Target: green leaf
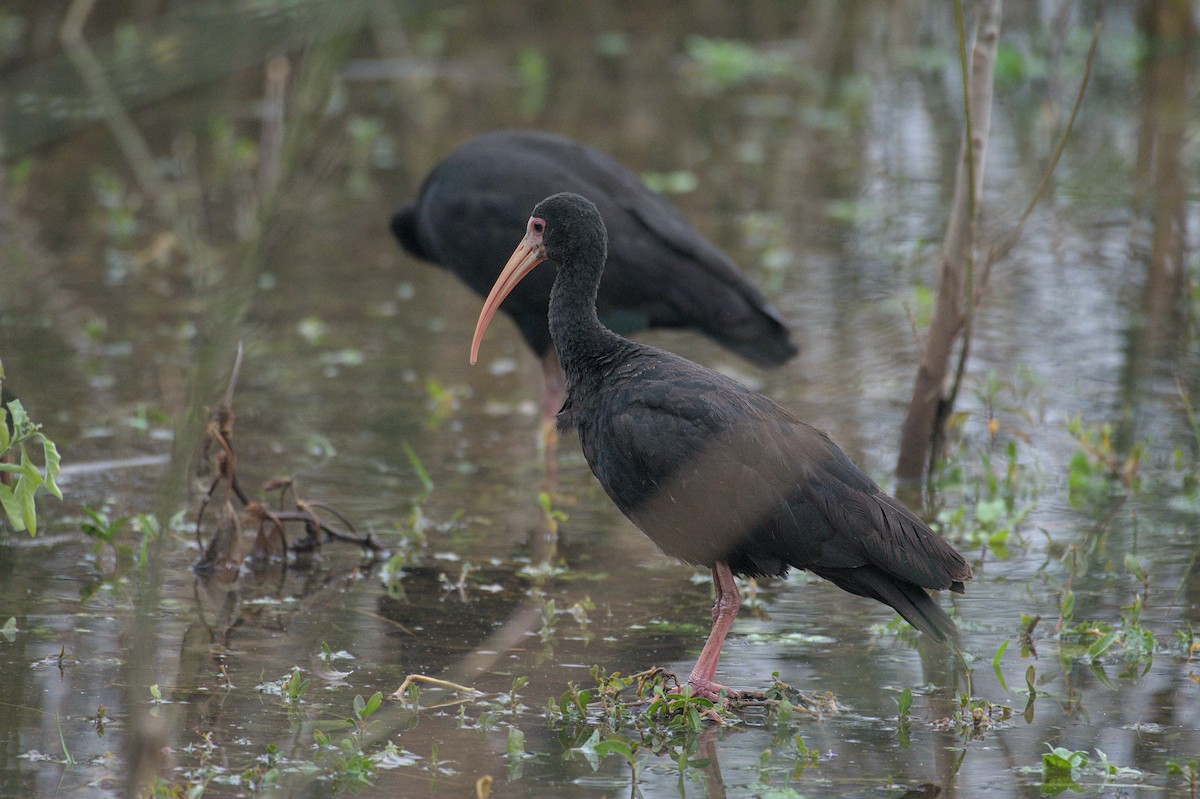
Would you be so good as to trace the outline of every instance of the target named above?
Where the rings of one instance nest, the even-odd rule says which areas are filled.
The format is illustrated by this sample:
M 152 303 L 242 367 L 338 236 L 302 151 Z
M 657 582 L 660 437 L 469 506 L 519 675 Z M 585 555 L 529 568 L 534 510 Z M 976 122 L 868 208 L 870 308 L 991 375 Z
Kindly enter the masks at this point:
M 55 481 L 60 473 L 60 467 L 61 457 L 54 442 L 45 436 L 38 434 L 42 442 L 45 465 L 45 488 L 58 499 L 63 500 L 62 492 Z
M 1060 603 L 1060 612 L 1064 620 L 1072 618 L 1075 602 L 1075 596 L 1073 592 L 1069 590 L 1064 593 Z
M 899 717 L 907 716 L 912 706 L 913 697 L 911 689 L 906 687 L 901 691 L 899 696 L 896 700 Z
M 506 753 L 511 758 L 516 758 L 523 757 L 525 753 L 525 736 L 522 730 L 515 727 L 509 728 L 506 745 Z
M 1087 657 L 1091 660 L 1095 660 L 1106 651 L 1110 648 L 1117 638 L 1117 633 L 1113 632 L 1109 632 L 1093 643 L 1089 648 L 1087 652 Z
M 425 493 L 428 494 L 432 492 L 434 488 L 434 484 L 418 455 L 408 443 L 404 442 L 403 446 L 407 458 L 423 487 Z
M 1010 552 L 1007 546 L 1008 531 L 1004 530 L 1003 535 L 999 534 L 990 538 L 987 543 L 994 556 L 1000 560 L 1007 560 L 1010 556 Z
M 0 484 L 0 502 L 9 521 L 15 531 L 19 532 L 26 529 L 24 522 L 24 516 L 21 509 L 20 504 L 15 495 L 12 488 L 6 485 Z
M 629 742 L 620 738 L 611 738 L 601 742 L 595 746 L 595 751 L 601 758 L 614 753 L 618 754 L 628 762 L 632 762 L 634 758 L 633 750 Z
M 599 767 L 599 755 L 597 751 L 600 738 L 600 732 L 598 728 L 593 730 L 591 737 L 576 749 L 576 751 L 580 752 L 588 762 L 594 771 Z
M 1000 667 L 1000 661 L 1010 641 L 1005 640 L 999 646 L 993 658 L 992 663 L 993 669 L 998 682 L 1005 692 L 1009 690 Z
M 794 712 L 794 708 L 791 702 L 786 697 L 778 702 L 776 713 L 776 718 L 779 723 L 786 725 L 791 718 Z
M 998 668 L 1001 659 L 1010 641 L 1005 640 L 999 646 L 993 658 L 992 662 L 993 668 Z
M 1002 518 L 1007 510 L 1005 500 L 1001 498 L 982 501 L 976 504 L 975 511 L 975 515 L 978 522 L 985 527 L 992 526 Z
M 1124 565 L 1127 571 L 1134 575 L 1138 580 L 1145 580 L 1147 575 L 1145 570 L 1137 556 L 1131 553 L 1127 553 L 1124 559 Z
M 364 711 L 364 717 L 368 717 L 376 712 L 382 704 L 383 698 L 382 693 L 377 691 L 366 703 Z
M 22 447 L 22 475 L 18 478 L 14 487 L 14 494 L 21 516 L 23 526 L 32 536 L 36 535 L 36 528 L 37 522 L 35 497 L 36 491 L 41 483 L 41 477 L 28 459 L 27 454 Z
M 8 404 L 8 412 L 11 419 L 14 436 L 19 439 L 28 432 L 30 425 L 27 413 L 19 400 L 13 399 Z

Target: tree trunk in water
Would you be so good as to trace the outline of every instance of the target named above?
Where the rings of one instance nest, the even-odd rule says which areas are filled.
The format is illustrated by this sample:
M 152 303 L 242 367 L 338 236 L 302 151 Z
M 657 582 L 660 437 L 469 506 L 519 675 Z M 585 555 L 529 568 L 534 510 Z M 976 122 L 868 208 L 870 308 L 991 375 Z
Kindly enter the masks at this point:
M 941 254 L 941 267 L 933 316 L 923 345 L 912 397 L 903 426 L 896 475 L 901 482 L 919 482 L 939 453 L 942 429 L 952 407 L 954 397 L 945 390 L 952 354 L 961 334 L 963 349 L 959 361 L 964 364 L 969 346 L 974 302 L 974 274 L 975 230 L 988 138 L 994 62 L 999 35 L 1001 0 L 983 0 L 980 5 L 971 57 L 967 96 L 968 122 L 957 168 L 955 194 Z

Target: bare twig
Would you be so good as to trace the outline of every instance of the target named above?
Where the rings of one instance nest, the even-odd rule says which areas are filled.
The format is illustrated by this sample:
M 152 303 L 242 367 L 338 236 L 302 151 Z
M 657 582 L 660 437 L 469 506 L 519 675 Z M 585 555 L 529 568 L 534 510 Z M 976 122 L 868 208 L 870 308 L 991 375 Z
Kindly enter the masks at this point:
M 410 674 L 393 693 L 387 696 L 392 699 L 403 700 L 407 698 L 406 694 L 409 687 L 414 684 L 420 682 L 465 693 L 477 694 L 482 693 L 475 689 L 446 680 L 419 674 Z
M 1052 179 L 1070 136 L 1089 83 L 1103 23 L 1102 17 L 1098 17 L 1093 28 L 1092 38 L 1085 62 L 1083 73 L 1067 123 L 1056 145 L 1037 189 L 1021 215 L 1015 228 L 1001 241 L 992 245 L 989 250 L 979 291 L 985 286 L 990 276 L 991 267 L 1010 252 L 1019 239 L 1029 218 L 1035 208 L 1047 194 Z M 1103 5 L 1099 6 L 1102 14 Z
M 204 554 L 197 568 L 210 569 L 219 564 L 238 564 L 241 560 L 240 525 L 233 507 L 234 497 L 240 504 L 247 523 L 257 528 L 256 544 L 250 555 L 255 558 L 287 557 L 288 551 L 310 551 L 319 548 L 322 538 L 352 543 L 373 552 L 380 552 L 383 548 L 370 534 L 359 535 L 348 518 L 326 503 L 301 499 L 292 478 L 275 478 L 266 484 L 264 491 L 279 491 L 279 506 L 277 510 L 251 500 L 238 481 L 233 443 L 233 396 L 242 363 L 243 351 L 239 342 L 235 362 L 227 388 L 221 402 L 210 413 L 202 431 L 202 452 L 196 473 L 209 484 L 197 510 L 196 523 L 197 545 Z M 225 487 L 223 509 L 217 530 L 206 548 L 203 543 L 202 528 L 206 508 L 220 485 Z M 289 546 L 286 536 L 287 523 L 302 523 L 307 537 L 295 545 Z M 348 529 L 341 530 L 318 517 L 317 511 L 329 514 Z M 289 510 L 285 506 L 289 496 L 293 507 Z M 227 516 L 235 517 L 233 530 Z

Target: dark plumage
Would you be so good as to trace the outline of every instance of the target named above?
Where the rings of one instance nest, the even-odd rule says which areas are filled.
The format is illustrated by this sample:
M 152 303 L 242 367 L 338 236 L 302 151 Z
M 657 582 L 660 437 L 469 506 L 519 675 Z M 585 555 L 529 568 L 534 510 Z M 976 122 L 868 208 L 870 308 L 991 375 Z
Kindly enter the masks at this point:
M 398 207 L 390 223 L 393 233 L 407 252 L 447 268 L 481 296 L 486 296 L 511 249 L 513 231 L 522 228 L 530 208 L 549 194 L 570 190 L 587 196 L 598 205 L 610 233 L 609 260 L 598 296 L 599 316 L 608 327 L 626 334 L 650 327 L 686 327 L 696 329 L 752 362 L 765 366 L 779 365 L 798 352 L 780 316 L 722 252 L 701 236 L 674 207 L 646 186 L 637 175 L 607 155 L 572 140 L 541 132 L 509 130 L 485 134 L 467 141 L 438 164 L 427 177 L 415 202 Z M 561 377 L 554 359 L 547 319 L 554 268 L 543 269 L 522 283 L 504 302 L 503 310 L 511 316 L 531 349 L 542 359 L 546 382 L 545 416 L 548 421 L 561 402 Z
M 588 463 L 613 502 L 666 553 L 712 569 L 717 592 L 713 630 L 689 681 L 700 694 L 716 695 L 716 660 L 739 603 L 732 575 L 782 575 L 791 567 L 807 569 L 847 591 L 884 602 L 897 610 L 910 624 L 940 642 L 956 638 L 956 626 L 925 589 L 947 589 L 961 593 L 972 572 L 966 561 L 898 500 L 882 492 L 826 435 L 794 417 L 777 404 L 724 376 L 659 349 L 628 341 L 602 326 L 594 310 L 596 288 L 605 260 L 605 226 L 595 205 L 576 194 L 557 194 L 536 205 L 525 237 L 498 280 L 481 313 L 472 350 L 473 363 L 482 334 L 505 294 L 542 259 L 560 264 L 550 303 L 550 329 L 566 375 L 566 400 L 557 420 L 561 429 L 576 428 Z

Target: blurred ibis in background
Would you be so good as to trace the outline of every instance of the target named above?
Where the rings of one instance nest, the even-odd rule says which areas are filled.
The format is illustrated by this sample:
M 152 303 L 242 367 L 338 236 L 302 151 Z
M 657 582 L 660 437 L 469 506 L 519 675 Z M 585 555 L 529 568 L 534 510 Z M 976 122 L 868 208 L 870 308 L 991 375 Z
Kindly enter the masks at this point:
M 513 231 L 523 227 L 530 208 L 547 195 L 568 190 L 585 195 L 598 205 L 609 229 L 609 260 L 596 300 L 599 317 L 612 330 L 626 334 L 650 327 L 695 328 L 756 365 L 780 365 L 798 352 L 782 319 L 726 255 L 700 235 L 675 208 L 612 157 L 570 139 L 541 132 L 508 130 L 483 134 L 466 142 L 442 160 L 426 178 L 415 201 L 397 208 L 390 229 L 407 252 L 447 268 L 483 298 L 488 293 L 512 247 Z M 547 323 L 554 268 L 548 268 L 529 278 L 508 295 L 503 305 L 542 364 L 544 379 L 542 427 L 548 465 L 552 463 L 554 417 L 563 399 L 563 380 Z
M 901 502 L 880 490 L 825 434 L 799 420 L 771 400 L 725 376 L 657 348 L 629 341 L 604 326 L 597 314 L 597 296 L 606 259 L 607 234 L 600 208 L 577 193 L 558 193 L 536 204 L 524 237 L 495 282 L 478 319 L 470 359 L 475 363 L 483 334 L 500 305 L 543 260 L 558 266 L 549 301 L 549 331 L 565 374 L 565 401 L 557 416 L 559 430 L 577 429 L 587 462 L 612 501 L 667 554 L 712 570 L 716 596 L 711 633 L 688 680 L 695 695 L 716 699 L 723 687 L 714 681 L 720 651 L 741 602 L 733 576 L 782 576 L 792 567 L 810 571 L 849 592 L 888 604 L 916 628 L 941 643 L 957 639 L 957 627 L 926 590 L 945 589 L 960 593 L 973 574 L 968 562 Z

